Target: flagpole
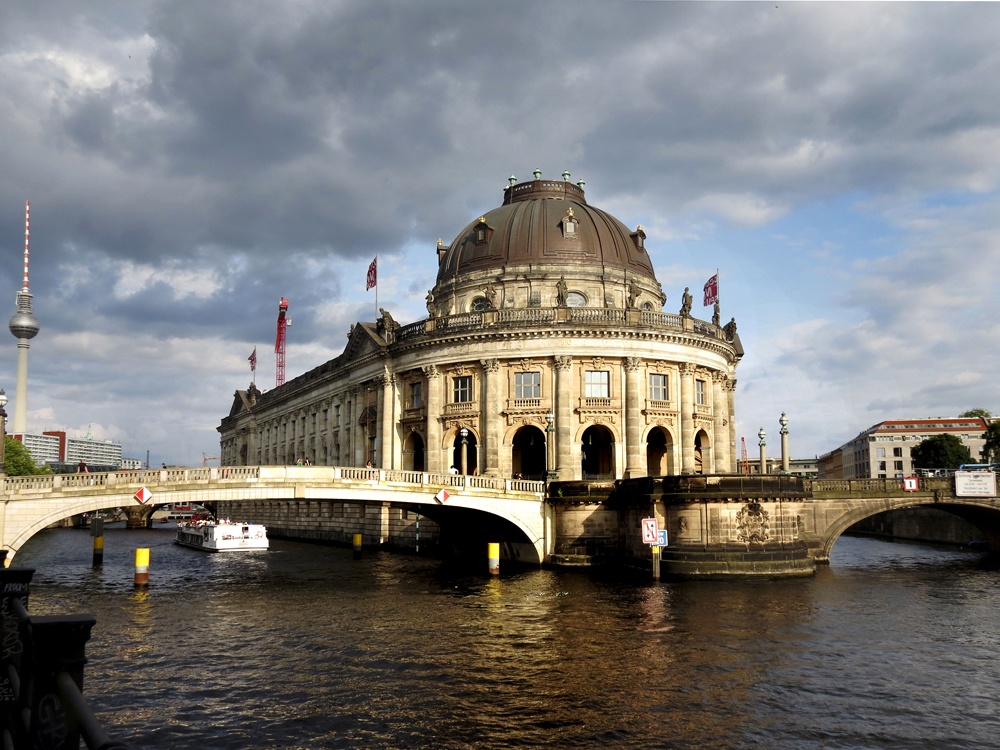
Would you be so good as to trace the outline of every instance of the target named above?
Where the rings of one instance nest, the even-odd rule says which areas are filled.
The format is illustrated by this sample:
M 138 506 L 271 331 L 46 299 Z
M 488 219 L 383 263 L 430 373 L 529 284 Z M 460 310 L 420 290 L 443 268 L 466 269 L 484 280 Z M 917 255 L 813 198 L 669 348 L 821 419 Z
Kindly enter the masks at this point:
M 378 321 L 378 313 L 379 309 L 378 304 L 378 276 L 377 259 L 378 257 L 376 253 L 375 258 L 375 268 L 376 272 L 375 283 L 375 293 L 376 291 L 375 300 L 375 320 Z

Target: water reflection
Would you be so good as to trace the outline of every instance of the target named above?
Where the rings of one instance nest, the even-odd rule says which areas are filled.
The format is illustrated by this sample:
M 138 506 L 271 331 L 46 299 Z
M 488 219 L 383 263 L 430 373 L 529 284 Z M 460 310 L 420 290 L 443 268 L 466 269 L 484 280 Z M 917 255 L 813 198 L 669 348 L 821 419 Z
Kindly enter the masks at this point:
M 275 540 L 268 554 L 209 555 L 173 546 L 163 531 L 109 533 L 103 570 L 89 568 L 89 535 L 65 529 L 38 537 L 19 554 L 18 564 L 37 566 L 32 611 L 92 612 L 98 619 L 87 669 L 87 692 L 103 720 L 138 748 L 348 747 L 485 748 L 518 746 L 651 748 L 814 747 L 992 747 L 999 726 L 992 700 L 1000 685 L 994 657 L 999 636 L 993 624 L 1000 595 L 996 569 L 963 552 L 844 538 L 834 547 L 831 566 L 806 580 L 662 583 L 598 571 L 505 570 L 500 578 L 489 577 L 481 560 L 471 568 L 411 556 L 373 553 L 354 561 L 350 550 Z M 134 547 L 155 546 L 149 592 L 131 589 Z

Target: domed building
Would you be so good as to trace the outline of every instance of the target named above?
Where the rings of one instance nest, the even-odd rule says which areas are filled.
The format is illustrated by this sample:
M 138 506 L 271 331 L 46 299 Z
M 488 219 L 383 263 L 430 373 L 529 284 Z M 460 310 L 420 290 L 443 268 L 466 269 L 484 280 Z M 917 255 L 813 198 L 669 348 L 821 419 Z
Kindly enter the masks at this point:
M 691 318 L 691 298 L 685 295 L 678 313 L 663 312 L 666 297 L 654 274 L 641 225 L 633 229 L 587 202 L 582 181 L 543 180 L 537 170 L 534 180 L 518 183 L 512 178 L 500 206 L 474 219 L 448 244 L 437 242 L 437 282 L 427 296 L 427 318 L 401 327 L 385 309 L 377 322 L 353 325 L 343 354 L 267 393 L 238 390 L 230 413 L 220 426 L 223 465 L 288 464 L 302 458 L 321 465 L 364 466 L 441 473 L 454 469 L 488 476 L 585 480 L 691 473 L 731 473 L 736 467 L 734 416 L 735 369 L 743 353 L 734 323 L 724 326 Z

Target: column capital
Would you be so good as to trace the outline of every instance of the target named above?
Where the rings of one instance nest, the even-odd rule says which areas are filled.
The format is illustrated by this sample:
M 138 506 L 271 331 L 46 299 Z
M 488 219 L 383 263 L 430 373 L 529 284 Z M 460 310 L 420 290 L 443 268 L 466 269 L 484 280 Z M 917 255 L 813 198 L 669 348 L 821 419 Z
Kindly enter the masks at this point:
M 484 359 L 480 361 L 484 371 L 488 373 L 496 373 L 500 371 L 500 361 L 496 358 L 492 358 L 490 359 Z
M 422 367 L 423 372 L 425 376 L 429 379 L 434 379 L 438 378 L 441 374 L 439 368 L 435 365 L 427 365 Z
M 729 379 L 728 374 L 722 371 L 714 370 L 716 371 L 711 371 L 711 378 L 714 382 L 721 383 L 725 383 Z
M 627 356 L 622 358 L 623 367 L 626 372 L 637 372 L 642 362 L 641 357 Z
M 555 367 L 556 371 L 568 371 L 572 368 L 573 362 L 573 357 L 570 355 L 558 355 L 554 357 Z
M 731 378 L 726 381 L 724 386 L 727 391 L 734 392 L 736 389 L 737 380 L 735 378 Z
M 682 376 L 690 376 L 694 374 L 697 368 L 694 363 L 687 362 L 683 362 L 679 364 L 679 369 Z

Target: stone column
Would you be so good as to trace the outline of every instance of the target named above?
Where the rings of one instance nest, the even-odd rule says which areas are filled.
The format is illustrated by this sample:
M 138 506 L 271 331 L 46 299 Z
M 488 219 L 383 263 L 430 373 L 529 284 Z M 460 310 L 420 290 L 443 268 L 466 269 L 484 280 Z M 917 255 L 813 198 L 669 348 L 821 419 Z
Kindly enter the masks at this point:
M 485 476 L 500 477 L 500 450 L 502 438 L 501 434 L 502 422 L 500 416 L 501 407 L 500 380 L 500 364 L 499 359 L 486 359 L 481 361 L 485 377 L 485 397 L 484 424 L 480 434 L 484 436 L 485 445 L 481 447 L 480 455 L 485 455 Z
M 353 427 L 353 415 L 355 400 L 355 389 L 351 389 L 347 393 L 342 416 L 341 437 L 341 463 L 345 466 L 354 466 L 354 456 L 352 444 L 352 440 L 354 432 Z
M 625 372 L 625 442 L 626 464 L 623 478 L 629 479 L 646 476 L 646 471 L 642 465 L 641 444 L 641 438 L 642 428 L 640 410 L 639 368 L 642 360 L 637 357 L 624 357 L 622 361 Z
M 555 356 L 556 382 L 555 406 L 556 454 L 556 469 L 559 481 L 569 481 L 575 479 L 576 469 L 572 464 L 572 446 L 573 384 L 572 380 L 573 360 L 572 356 L 567 355 Z
M 381 469 L 389 470 L 395 468 L 393 463 L 394 449 L 394 442 L 393 438 L 396 419 L 395 408 L 395 377 L 387 372 L 382 379 L 382 389 L 379 394 L 378 414 L 381 423 L 379 452 Z
M 441 392 L 442 382 L 441 373 L 435 365 L 423 366 L 423 371 L 427 379 L 427 444 L 425 450 L 425 455 L 428 473 L 441 473 L 448 467 L 441 467 L 441 445 L 442 435 L 440 418 L 442 411 L 442 396 Z
M 737 449 L 737 442 L 735 412 L 735 401 L 736 379 L 731 378 L 726 381 L 725 387 L 727 395 L 729 416 L 730 449 L 731 469 L 733 473 L 738 473 L 737 463 L 739 456 Z
M 727 374 L 717 371 L 712 372 L 714 429 L 713 442 L 714 472 L 718 474 L 729 473 L 730 469 L 729 445 L 730 439 L 728 427 L 728 405 L 725 395 L 725 382 L 727 378 Z
M 694 387 L 693 378 L 696 367 L 690 363 L 680 363 L 680 384 L 681 388 L 680 401 L 681 433 L 681 474 L 694 474 L 695 470 L 694 442 Z
M 386 401 L 385 395 L 386 375 L 380 375 L 375 378 L 373 382 L 377 391 L 376 396 L 376 434 L 375 451 L 377 461 L 373 461 L 373 465 L 385 469 L 391 468 L 385 462 L 383 455 L 383 443 L 388 444 L 390 441 L 384 441 L 384 426 L 386 422 L 384 413 Z
M 367 422 L 362 426 L 361 420 L 363 416 L 367 417 L 368 397 L 368 387 L 363 385 L 356 388 L 354 421 L 352 427 L 353 438 L 352 443 L 354 451 L 353 456 L 353 466 L 364 466 L 366 461 L 365 455 L 367 450 L 368 432 Z

